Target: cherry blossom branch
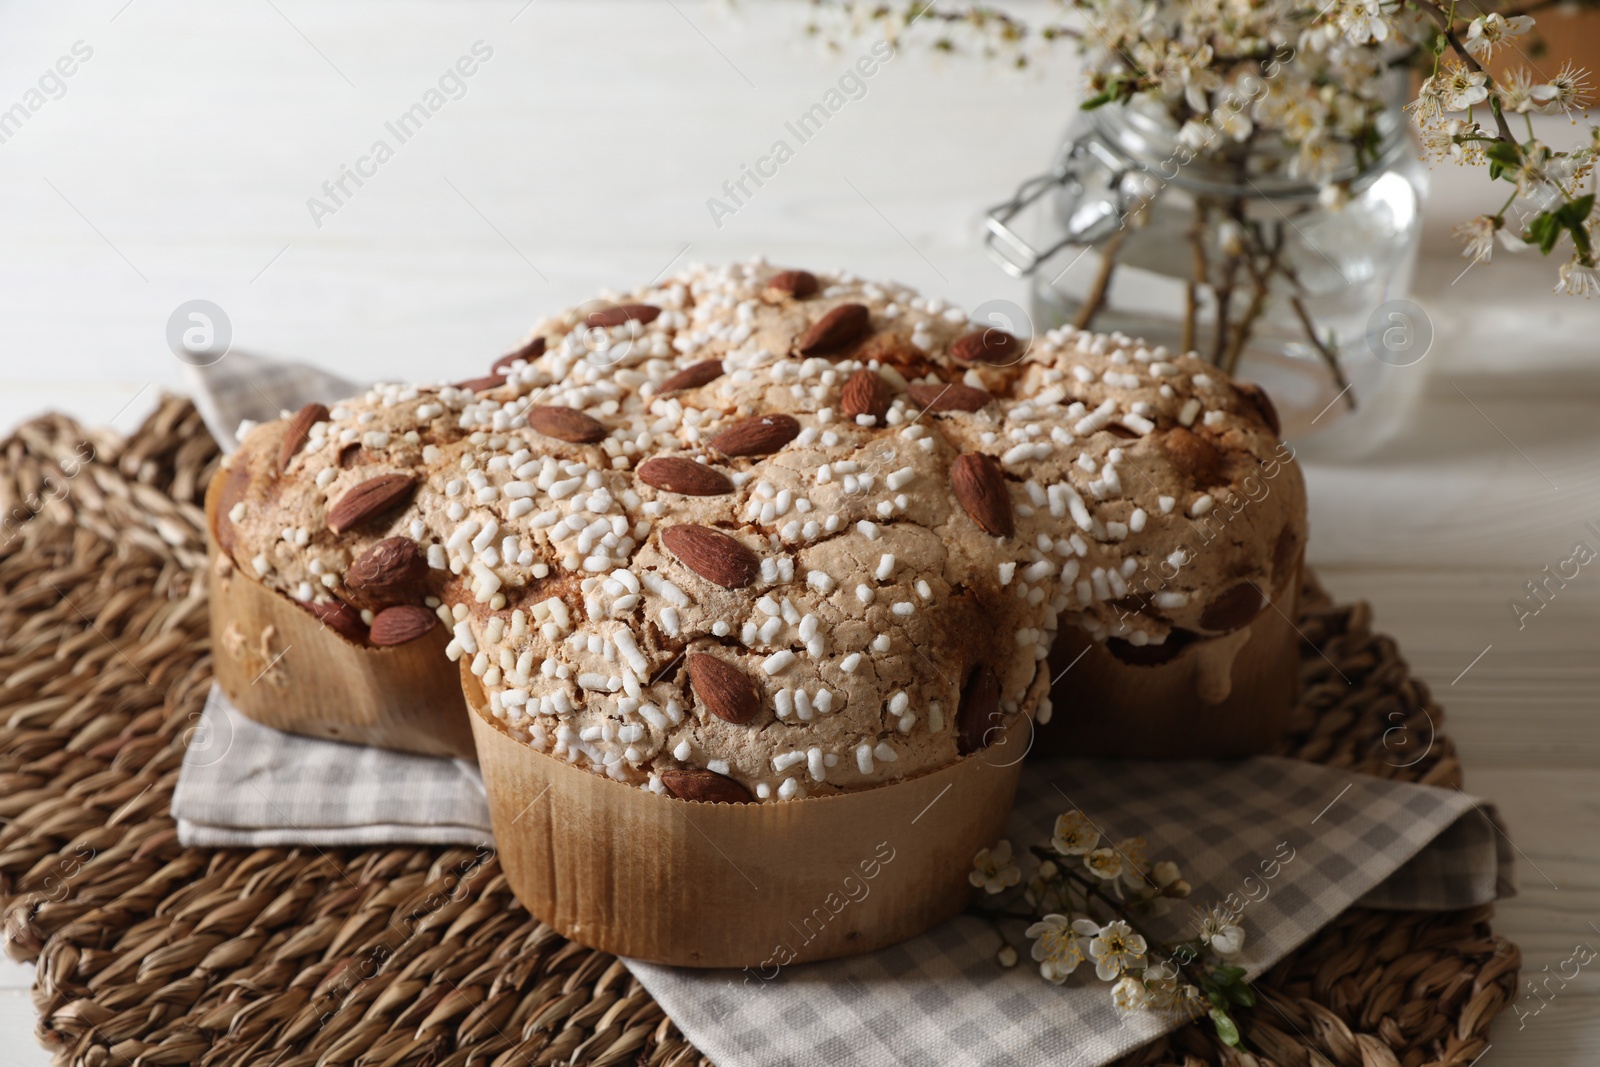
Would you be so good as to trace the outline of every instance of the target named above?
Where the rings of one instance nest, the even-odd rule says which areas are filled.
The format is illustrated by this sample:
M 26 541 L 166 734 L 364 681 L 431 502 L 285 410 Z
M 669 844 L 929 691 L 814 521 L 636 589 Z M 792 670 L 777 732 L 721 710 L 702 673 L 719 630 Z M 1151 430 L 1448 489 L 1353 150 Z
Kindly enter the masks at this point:
M 1206 971 L 1194 962 L 1196 956 L 1192 953 L 1180 963 L 1181 948 L 1175 949 L 1132 917 L 1131 910 L 1121 906 L 1100 886 L 1081 873 L 1069 867 L 1060 867 L 1062 875 L 1068 880 L 1077 884 L 1086 897 L 1093 896 L 1145 940 L 1147 947 L 1159 949 L 1198 988 L 1206 988 Z
M 1501 140 L 1513 144 L 1517 143 L 1504 116 L 1494 91 L 1497 85 L 1494 79 L 1466 48 L 1453 28 L 1450 18 L 1442 8 L 1431 0 L 1409 0 L 1414 6 L 1430 15 L 1439 26 L 1450 46 L 1471 70 L 1484 76 L 1485 86 L 1489 91 L 1489 107 L 1494 117 Z

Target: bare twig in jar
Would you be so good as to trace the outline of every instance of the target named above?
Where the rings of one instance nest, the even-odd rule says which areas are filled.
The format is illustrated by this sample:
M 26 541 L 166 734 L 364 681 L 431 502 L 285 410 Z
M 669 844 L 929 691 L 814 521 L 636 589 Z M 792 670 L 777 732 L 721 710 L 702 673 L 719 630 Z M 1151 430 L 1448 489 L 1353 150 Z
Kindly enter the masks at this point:
M 1245 314 L 1235 327 L 1229 344 L 1219 364 L 1226 374 L 1232 376 L 1235 372 L 1241 353 L 1251 337 L 1256 322 L 1264 311 L 1269 294 L 1268 278 L 1251 264 L 1253 287 L 1250 303 Z
M 1119 229 L 1102 247 L 1099 270 L 1087 295 L 1074 320 L 1074 327 L 1086 330 L 1105 303 L 1118 252 L 1127 235 L 1127 229 Z
M 1300 294 L 1306 290 L 1293 267 L 1280 259 L 1284 236 L 1281 224 L 1274 227 L 1274 240 L 1270 248 L 1266 249 L 1267 265 L 1266 276 L 1276 273 L 1282 276 L 1299 292 L 1290 294 L 1290 303 L 1310 342 L 1327 365 L 1331 375 L 1350 409 L 1355 410 L 1357 402 L 1344 376 L 1335 351 L 1318 337 L 1314 322 Z
M 1185 287 L 1185 304 L 1183 325 L 1180 341 L 1180 351 L 1185 354 L 1194 351 L 1195 329 L 1198 311 L 1197 286 L 1191 281 Z
M 1356 400 L 1344 376 L 1336 353 L 1318 337 L 1313 320 L 1299 295 L 1292 295 L 1290 301 L 1292 306 L 1304 329 L 1309 340 L 1327 364 L 1336 384 L 1341 390 L 1340 395 L 1344 397 L 1350 410 L 1356 410 Z
M 1210 362 L 1225 369 L 1225 362 L 1231 353 L 1242 347 L 1243 341 L 1231 339 L 1233 304 L 1233 295 L 1240 265 L 1245 265 L 1253 275 L 1256 269 L 1250 259 L 1251 252 L 1247 245 L 1248 232 L 1243 201 L 1236 197 L 1226 203 L 1219 213 L 1227 215 L 1225 221 L 1218 224 L 1219 245 L 1228 257 L 1222 285 L 1215 290 L 1217 301 L 1215 331 Z M 1239 233 L 1238 241 L 1231 246 L 1223 228 L 1229 220 L 1236 225 Z M 1245 329 L 1259 310 L 1253 302 L 1245 320 L 1241 322 L 1240 328 Z M 1241 161 L 1234 166 L 1242 183 L 1244 172 Z
M 1251 303 L 1235 329 L 1232 341 L 1219 364 L 1230 376 L 1234 374 L 1243 350 L 1251 338 L 1255 324 L 1264 311 L 1271 292 L 1273 274 L 1280 274 L 1294 281 L 1292 274 L 1279 258 L 1283 242 L 1282 225 L 1272 224 L 1270 243 L 1256 225 L 1246 220 L 1241 210 L 1234 216 L 1240 227 L 1241 258 L 1254 284 Z
M 1207 264 L 1203 240 L 1204 215 L 1197 209 L 1195 222 L 1189 233 L 1192 263 L 1190 280 L 1185 287 L 1185 312 L 1181 348 L 1184 353 L 1194 352 L 1198 322 L 1200 289 L 1206 284 Z
M 1234 285 L 1240 264 L 1240 257 L 1236 254 L 1228 254 L 1222 284 L 1214 288 L 1217 306 L 1215 313 L 1215 329 L 1210 360 L 1213 364 L 1220 365 L 1228 342 Z

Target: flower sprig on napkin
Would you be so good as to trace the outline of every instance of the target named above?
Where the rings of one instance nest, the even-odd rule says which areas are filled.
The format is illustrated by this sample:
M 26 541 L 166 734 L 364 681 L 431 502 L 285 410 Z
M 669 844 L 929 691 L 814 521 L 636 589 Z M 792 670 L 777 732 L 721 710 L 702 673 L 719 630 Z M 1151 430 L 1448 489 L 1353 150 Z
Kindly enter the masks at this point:
M 1075 809 L 1058 816 L 1049 845 L 1029 848 L 1037 864 L 1026 882 L 1009 841 L 1003 840 L 976 853 L 968 880 L 983 891 L 973 910 L 993 921 L 1001 939 L 996 962 L 1007 968 L 1017 965 L 1019 954 L 1004 931 L 1005 922 L 1029 922 L 1023 934 L 1032 941 L 1031 955 L 1044 980 L 1060 985 L 1091 960 L 1096 979 L 1111 984 L 1111 1000 L 1121 1012 L 1152 1010 L 1195 1018 L 1209 1017 L 1221 1041 L 1236 1047 L 1242 1039 L 1229 1010 L 1256 1002 L 1244 969 L 1230 962 L 1244 947 L 1245 933 L 1235 909 L 1223 903 L 1192 914 L 1192 936 L 1178 940 L 1160 939 L 1144 922 L 1169 913 L 1173 901 L 1187 899 L 1192 889 L 1173 861 L 1149 862 L 1142 836 L 1111 842 L 1086 814 Z

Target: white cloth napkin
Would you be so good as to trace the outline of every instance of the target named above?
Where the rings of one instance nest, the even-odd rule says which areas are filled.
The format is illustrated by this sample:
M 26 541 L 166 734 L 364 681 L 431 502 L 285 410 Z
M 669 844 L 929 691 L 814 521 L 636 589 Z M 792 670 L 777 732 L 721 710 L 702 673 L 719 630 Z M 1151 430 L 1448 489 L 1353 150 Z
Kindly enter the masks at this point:
M 1400 783 L 1293 760 L 1264 757 L 1232 762 L 1041 761 L 1027 766 L 1008 830 L 1017 849 L 1048 839 L 1056 814 L 1081 808 L 1113 838 L 1145 836 L 1150 859 L 1173 859 L 1193 886 L 1194 903 L 1228 902 L 1238 910 L 1248 940 L 1241 962 L 1252 976 L 1271 966 L 1349 906 L 1445 911 L 1478 905 L 1515 892 L 1509 844 L 1488 806 L 1459 791 Z M 1058 987 L 1042 980 L 1027 961 L 1008 971 L 996 965 L 997 933 L 985 920 L 962 917 L 910 941 L 866 956 L 818 964 L 700 972 L 627 961 L 629 967 L 696 1046 L 723 1067 L 752 1064 L 818 1067 L 839 1062 L 1096 1066 L 1136 1048 L 1176 1024 L 1151 1014 L 1119 1015 L 1105 985 L 1087 978 Z M 287 735 L 244 719 L 215 688 L 186 756 L 172 805 L 182 843 L 201 846 L 484 842 L 491 837 L 481 777 L 469 762 L 395 753 Z M 352 393 L 357 387 L 317 372 L 233 356 L 195 372 L 201 409 L 219 440 L 230 441 L 240 418 L 267 419 L 312 400 Z M 822 911 L 794 918 L 797 941 L 807 927 Z M 1183 936 L 1183 923 L 1171 916 L 1166 934 Z M 841 857 L 841 877 L 861 857 Z

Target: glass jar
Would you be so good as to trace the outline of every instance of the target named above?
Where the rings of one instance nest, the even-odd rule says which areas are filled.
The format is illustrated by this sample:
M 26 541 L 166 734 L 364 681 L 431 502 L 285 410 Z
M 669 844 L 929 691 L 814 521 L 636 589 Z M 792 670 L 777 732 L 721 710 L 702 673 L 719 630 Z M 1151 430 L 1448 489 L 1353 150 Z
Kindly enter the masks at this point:
M 1168 117 L 1133 103 L 1084 111 L 1068 135 L 1052 171 L 1023 183 L 1011 200 L 989 212 L 987 244 L 998 262 L 1013 276 L 1032 276 L 1032 310 L 1037 330 L 1067 324 L 1103 332 L 1119 331 L 1177 351 L 1190 351 L 1269 391 L 1282 417 L 1285 435 L 1333 451 L 1361 450 L 1385 438 L 1422 383 L 1421 372 L 1400 370 L 1422 358 L 1431 342 L 1431 324 L 1406 297 L 1419 244 L 1426 176 L 1398 101 L 1380 117 L 1378 141 L 1364 166 L 1349 165 L 1319 183 L 1293 176 L 1294 147 L 1266 139 L 1199 156 L 1185 146 Z

